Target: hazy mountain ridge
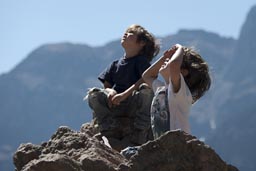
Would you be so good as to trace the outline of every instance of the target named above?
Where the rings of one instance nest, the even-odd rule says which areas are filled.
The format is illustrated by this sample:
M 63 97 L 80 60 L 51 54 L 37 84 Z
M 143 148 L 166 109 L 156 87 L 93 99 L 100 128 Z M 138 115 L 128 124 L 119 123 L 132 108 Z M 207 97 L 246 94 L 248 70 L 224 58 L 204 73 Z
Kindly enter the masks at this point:
M 254 156 L 256 152 L 254 145 L 256 138 L 255 134 L 256 128 L 255 124 L 256 120 L 255 110 L 256 86 L 255 68 L 256 62 L 256 39 L 255 41 L 256 33 L 256 6 L 254 6 L 247 15 L 247 19 L 243 25 L 241 31 L 234 53 L 233 59 L 229 65 L 227 65 L 227 70 L 223 77 L 226 78 L 226 82 L 229 82 L 231 88 L 226 96 L 226 100 L 219 110 L 218 124 L 217 129 L 210 137 L 210 142 L 220 153 L 223 157 L 228 159 L 232 163 L 237 163 L 236 166 L 245 171 L 253 171 L 256 167 L 254 159 Z
M 0 75 L 0 114 L 2 119 L 0 121 L 0 133 L 1 137 L 0 148 L 0 170 L 9 170 L 1 163 L 7 161 L 4 154 L 8 155 L 9 163 L 11 158 L 10 151 L 14 151 L 20 143 L 28 142 L 38 143 L 47 139 L 58 126 L 65 125 L 78 129 L 82 123 L 87 122 L 91 119 L 91 112 L 86 102 L 81 101 L 87 88 L 94 86 L 100 86 L 100 82 L 96 78 L 99 73 L 114 59 L 121 57 L 123 51 L 120 45 L 120 40 L 117 40 L 100 47 L 91 47 L 87 45 L 65 43 L 44 45 L 35 50 L 13 70 L 6 74 Z M 191 114 L 192 118 L 191 124 L 193 133 L 199 137 L 205 137 L 210 132 L 210 136 L 207 136 L 207 143 L 211 145 L 222 155 L 224 159 L 245 171 L 250 171 L 255 170 L 255 165 L 253 161 L 253 156 L 256 152 L 253 144 L 255 140 L 254 134 L 256 129 L 254 122 L 256 121 L 255 110 L 255 70 L 256 42 L 254 38 L 256 34 L 255 22 L 256 20 L 255 13 L 256 9 L 255 5 L 248 14 L 247 19 L 243 25 L 239 39 L 227 38 L 201 30 L 182 30 L 176 34 L 160 38 L 162 41 L 162 50 L 169 48 L 172 44 L 179 43 L 188 46 L 194 46 L 206 60 L 209 64 L 211 68 L 213 80 L 212 86 L 209 92 L 195 105 Z

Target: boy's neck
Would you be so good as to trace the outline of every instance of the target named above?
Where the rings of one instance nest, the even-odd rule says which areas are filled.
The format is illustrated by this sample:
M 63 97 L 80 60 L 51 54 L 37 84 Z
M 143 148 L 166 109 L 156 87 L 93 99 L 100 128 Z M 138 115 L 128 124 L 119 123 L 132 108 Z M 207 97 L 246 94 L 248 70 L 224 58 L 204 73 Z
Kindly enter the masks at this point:
M 132 58 L 138 55 L 138 53 L 130 54 L 125 53 L 124 56 L 124 58 Z
M 133 51 L 135 50 L 131 51 L 127 51 L 126 49 L 124 56 L 124 58 L 131 58 L 137 56 L 139 53 L 139 51 Z

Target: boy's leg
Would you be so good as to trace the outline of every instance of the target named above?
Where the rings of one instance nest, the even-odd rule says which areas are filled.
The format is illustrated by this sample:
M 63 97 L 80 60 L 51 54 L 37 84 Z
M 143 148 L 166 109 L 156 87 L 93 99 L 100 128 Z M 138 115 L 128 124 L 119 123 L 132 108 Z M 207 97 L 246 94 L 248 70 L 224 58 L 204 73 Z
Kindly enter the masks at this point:
M 152 101 L 154 94 L 152 90 L 148 87 L 147 87 L 144 86 L 140 88 L 138 92 L 136 92 L 133 96 L 134 98 L 133 103 L 134 107 L 136 107 L 135 111 L 134 125 L 134 130 L 131 139 L 132 142 L 140 145 L 146 142 L 150 139 L 154 139 L 153 138 L 151 127 L 151 121 L 150 110 Z
M 103 90 L 105 89 L 97 89 L 99 88 L 91 90 L 90 91 L 88 94 L 88 103 L 90 107 L 93 111 L 93 116 L 96 120 L 99 126 L 100 131 L 109 130 L 113 129 L 110 127 L 114 127 L 114 121 L 113 121 L 111 112 L 108 106 L 108 103 L 107 92 Z
M 128 105 L 126 101 L 120 103 L 120 105 L 110 108 L 109 108 L 108 104 L 108 100 L 107 96 L 108 92 L 103 89 L 96 89 L 88 93 L 88 103 L 94 113 L 94 117 L 98 123 L 100 132 L 107 137 L 110 137 L 120 139 L 122 138 L 122 135 L 123 129 L 126 129 L 126 125 L 124 122 L 126 117 L 127 118 L 128 117 L 127 113 Z

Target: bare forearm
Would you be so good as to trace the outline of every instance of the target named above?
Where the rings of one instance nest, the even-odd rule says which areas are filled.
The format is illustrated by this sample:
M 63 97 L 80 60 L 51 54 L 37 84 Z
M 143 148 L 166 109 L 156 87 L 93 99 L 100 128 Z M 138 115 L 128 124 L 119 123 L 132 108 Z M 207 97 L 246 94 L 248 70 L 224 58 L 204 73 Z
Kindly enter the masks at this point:
M 141 77 L 136 83 L 131 86 L 126 90 L 122 93 L 125 95 L 125 99 L 126 98 L 132 94 L 135 89 L 136 91 L 143 82 L 144 84 L 144 81 Z
M 172 57 L 168 62 L 169 67 L 171 76 L 171 78 L 174 78 L 178 76 L 179 78 L 181 64 L 182 64 L 184 52 L 183 47 L 180 45 L 179 44 L 175 45 L 177 48 L 176 52 L 174 53 Z
M 164 62 L 165 61 L 164 56 L 162 56 L 143 73 L 142 77 L 145 82 L 151 87 L 153 80 L 157 78 L 158 76 L 159 70 Z
M 180 69 L 183 59 L 184 51 L 181 45 L 178 44 L 176 45 L 177 49 L 175 53 L 174 53 L 170 61 L 168 61 L 169 68 L 170 70 L 170 78 L 169 78 L 172 83 L 173 87 L 173 90 L 176 94 L 180 88 L 180 79 L 181 67 Z
M 167 59 L 167 58 L 171 58 L 171 57 L 175 51 L 175 48 L 173 47 L 168 50 L 164 52 L 163 56 L 162 56 L 150 67 L 144 72 L 142 78 L 143 76 L 144 81 L 151 87 L 152 87 L 152 84 L 154 80 L 158 77 L 159 70 L 164 63 Z
M 112 98 L 111 99 L 112 104 L 117 105 L 119 105 L 121 101 L 122 101 L 128 98 L 133 92 L 133 91 L 138 89 L 140 85 L 144 82 L 142 78 L 140 79 L 134 84 L 128 88 L 128 89 L 121 93 L 117 94 Z

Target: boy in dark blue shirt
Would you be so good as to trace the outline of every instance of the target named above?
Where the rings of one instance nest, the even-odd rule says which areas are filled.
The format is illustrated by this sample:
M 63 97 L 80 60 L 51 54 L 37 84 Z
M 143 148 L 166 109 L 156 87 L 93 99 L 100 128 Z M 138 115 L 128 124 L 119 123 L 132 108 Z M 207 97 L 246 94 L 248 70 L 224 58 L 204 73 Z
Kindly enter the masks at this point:
M 123 57 L 118 60 L 114 61 L 108 68 L 99 75 L 99 80 L 104 84 L 105 81 L 107 81 L 117 93 L 121 93 L 128 89 L 131 85 L 135 84 L 141 77 L 142 73 L 150 66 L 150 64 L 148 60 L 145 56 L 138 55 L 130 58 L 123 58 Z
M 124 56 L 118 60 L 115 61 L 100 74 L 98 78 L 104 84 L 104 89 L 91 89 L 88 93 L 88 101 L 89 105 L 94 112 L 94 117 L 98 124 L 100 133 L 108 138 L 113 138 L 121 140 L 128 139 L 134 145 L 139 145 L 147 141 L 151 135 L 150 116 L 150 107 L 153 96 L 153 92 L 143 83 L 142 74 L 150 65 L 151 60 L 159 53 L 159 46 L 155 41 L 155 37 L 140 25 L 130 25 L 121 40 L 121 43 L 125 51 Z

